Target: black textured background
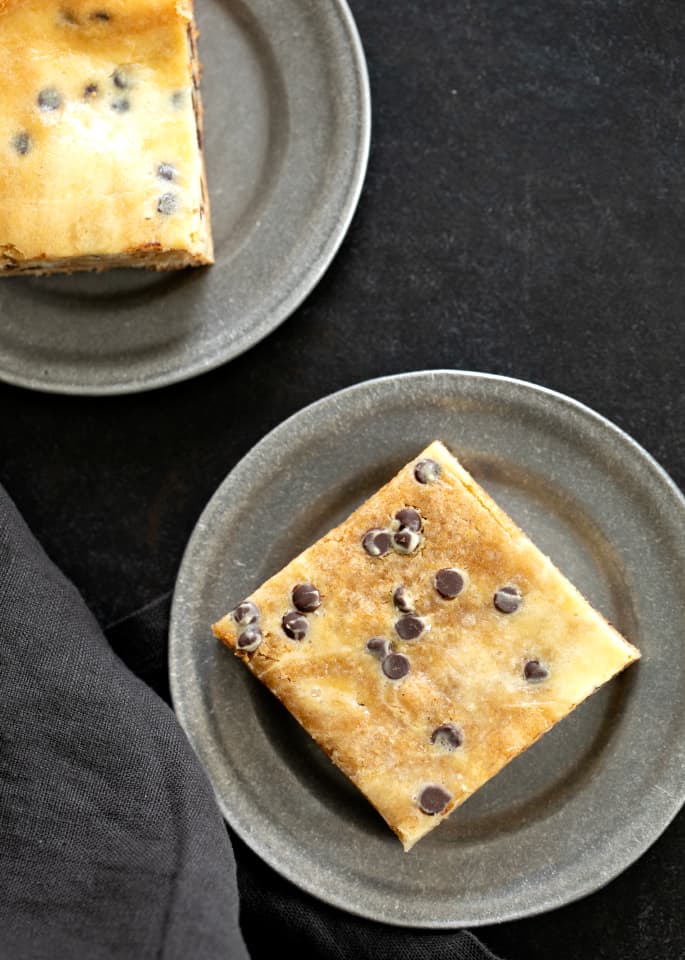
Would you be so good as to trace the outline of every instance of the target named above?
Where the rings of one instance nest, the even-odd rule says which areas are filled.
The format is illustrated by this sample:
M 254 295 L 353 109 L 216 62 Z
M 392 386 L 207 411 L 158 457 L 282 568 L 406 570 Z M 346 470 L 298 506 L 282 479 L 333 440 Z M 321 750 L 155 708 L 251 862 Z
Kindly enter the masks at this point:
M 373 98 L 373 135 L 369 169 L 360 205 L 344 245 L 321 283 L 292 318 L 245 356 L 193 381 L 147 394 L 108 399 L 55 397 L 0 385 L 0 478 L 53 559 L 74 581 L 103 625 L 110 624 L 172 587 L 184 545 L 206 501 L 238 458 L 284 417 L 332 390 L 385 373 L 440 367 L 488 371 L 528 379 L 568 394 L 618 423 L 657 458 L 678 484 L 685 487 L 685 401 L 683 391 L 685 265 L 685 4 L 677 0 L 401 0 L 394 4 L 355 0 L 351 4 L 367 54 Z M 685 820 L 683 814 L 631 869 L 590 898 L 542 917 L 477 930 L 484 941 L 508 960 L 677 959 L 684 955 Z

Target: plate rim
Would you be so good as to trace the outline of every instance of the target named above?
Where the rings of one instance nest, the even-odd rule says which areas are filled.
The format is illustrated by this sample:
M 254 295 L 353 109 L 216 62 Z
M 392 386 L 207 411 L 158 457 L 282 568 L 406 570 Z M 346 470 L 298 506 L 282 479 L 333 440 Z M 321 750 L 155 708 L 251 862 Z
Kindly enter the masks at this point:
M 355 130 L 354 162 L 350 166 L 350 186 L 336 218 L 331 218 L 331 228 L 326 242 L 320 245 L 318 254 L 301 273 L 296 287 L 232 346 L 208 361 L 200 359 L 149 378 L 98 385 L 93 383 L 73 383 L 62 380 L 53 382 L 6 368 L 0 356 L 0 382 L 42 393 L 73 396 L 116 396 L 148 392 L 190 380 L 216 369 L 243 355 L 288 320 L 316 288 L 333 262 L 347 234 L 359 204 L 368 169 L 370 153 L 372 122 L 372 106 L 369 73 L 364 48 L 356 21 L 347 0 L 329 0 L 337 10 L 346 34 L 353 63 L 353 73 L 359 88 L 359 112 L 350 128 Z
M 248 464 L 251 457 L 282 433 L 287 433 L 301 417 L 309 417 L 319 408 L 334 404 L 337 398 L 377 388 L 392 388 L 398 382 L 427 377 L 507 385 L 514 389 L 544 397 L 564 406 L 602 430 L 607 430 L 652 470 L 685 518 L 685 495 L 669 474 L 647 450 L 622 428 L 592 408 L 568 395 L 548 387 L 516 377 L 470 370 L 438 368 L 410 371 L 368 379 L 340 388 L 306 405 L 269 430 L 229 470 L 201 511 L 188 540 L 179 566 L 172 596 L 169 627 L 168 671 L 172 706 L 179 722 L 199 758 L 200 754 L 184 722 L 180 677 L 174 669 L 174 656 L 182 640 L 179 629 L 185 576 L 197 544 L 203 534 L 202 522 L 220 499 L 223 489 L 230 484 L 234 472 Z M 685 784 L 675 795 L 660 791 L 658 798 L 650 797 L 652 806 L 657 801 L 660 814 L 656 830 L 631 834 L 631 844 L 627 856 L 609 858 L 609 863 L 602 863 L 598 872 L 588 876 L 587 881 L 559 894 L 542 896 L 534 905 L 499 911 L 487 916 L 466 914 L 451 920 L 435 920 L 414 917 L 408 920 L 393 916 L 382 916 L 377 910 L 351 905 L 342 898 L 321 889 L 321 883 L 309 883 L 280 860 L 269 856 L 270 842 L 255 846 L 254 835 L 249 826 L 234 823 L 226 804 L 215 787 L 215 795 L 221 814 L 227 823 L 250 849 L 273 869 L 300 889 L 323 902 L 353 915 L 401 928 L 445 930 L 483 926 L 536 916 L 573 903 L 600 890 L 630 867 L 661 837 L 685 804 Z

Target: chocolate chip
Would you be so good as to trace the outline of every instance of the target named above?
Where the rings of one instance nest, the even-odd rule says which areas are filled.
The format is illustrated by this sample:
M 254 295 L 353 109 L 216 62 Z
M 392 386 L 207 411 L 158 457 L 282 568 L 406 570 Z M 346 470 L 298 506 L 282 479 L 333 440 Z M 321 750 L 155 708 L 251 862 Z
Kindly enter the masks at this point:
M 13 137 L 12 141 L 12 145 L 16 152 L 21 156 L 25 156 L 31 148 L 32 143 L 30 135 L 26 132 L 21 132 Z
M 394 652 L 389 652 L 383 659 L 381 664 L 383 673 L 390 679 L 395 680 L 402 678 L 408 674 L 410 667 L 410 662 L 408 657 L 403 654 Z
M 415 465 L 414 472 L 415 479 L 420 483 L 424 484 L 428 484 L 436 481 L 440 475 L 440 467 L 438 463 L 431 459 L 425 459 L 420 461 Z
M 461 746 L 463 742 L 463 735 L 460 729 L 454 724 L 449 722 L 442 724 L 435 729 L 431 735 L 431 742 L 449 750 L 454 750 Z
M 302 614 L 295 610 L 286 613 L 282 619 L 282 627 L 287 636 L 292 639 L 300 641 L 306 636 L 309 626 L 307 619 Z
M 415 552 L 421 542 L 421 538 L 419 534 L 409 529 L 401 529 L 393 535 L 393 548 L 399 553 L 407 555 Z
M 121 90 L 129 88 L 130 84 L 130 81 L 126 71 L 121 68 L 117 68 L 112 75 L 113 82 L 116 87 Z
M 317 588 L 312 583 L 303 583 L 294 587 L 292 593 L 292 601 L 297 610 L 307 613 L 315 611 L 321 605 L 321 597 Z
M 161 195 L 157 204 L 157 209 L 160 214 L 167 216 L 174 214 L 178 208 L 178 199 L 176 195 L 172 193 L 166 193 Z
M 258 607 L 251 601 L 243 601 L 233 610 L 232 615 L 237 624 L 241 626 L 245 626 L 254 622 L 258 619 L 259 615 Z
M 505 586 L 498 589 L 494 595 L 493 602 L 496 609 L 502 613 L 506 614 L 510 614 L 517 611 L 521 605 L 522 601 L 522 597 L 518 589 L 512 586 Z
M 420 514 L 414 508 L 403 508 L 396 513 L 394 519 L 399 522 L 401 528 L 406 528 L 415 532 L 420 532 L 422 525 L 422 520 Z
M 532 659 L 527 662 L 524 667 L 523 673 L 526 680 L 532 682 L 539 682 L 546 679 L 549 675 L 548 669 L 537 659 Z
M 458 570 L 454 568 L 442 568 L 436 574 L 434 580 L 435 587 L 438 593 L 445 599 L 454 599 L 463 591 L 465 583 L 465 579 L 462 573 Z
M 88 84 L 84 89 L 84 97 L 91 99 L 97 96 L 99 91 L 98 85 L 94 82 Z
M 162 163 L 158 165 L 157 172 L 157 176 L 162 179 L 174 182 L 177 172 L 173 166 L 167 163 Z
M 378 528 L 374 528 L 366 532 L 362 540 L 362 545 L 364 549 L 370 556 L 377 557 L 383 556 L 388 553 L 392 546 L 392 538 L 391 534 L 384 530 Z
M 367 641 L 366 646 L 367 651 L 381 659 L 385 658 L 391 651 L 391 643 L 387 639 L 379 637 L 373 637 Z
M 60 19 L 62 23 L 70 25 L 75 25 L 79 22 L 76 17 L 72 11 L 66 10 L 61 10 L 59 14 Z
M 423 632 L 425 628 L 425 624 L 419 617 L 410 614 L 401 616 L 395 623 L 394 626 L 396 632 L 401 639 L 406 640 L 412 640 L 418 638 Z
M 48 87 L 40 91 L 37 98 L 37 102 L 41 110 L 48 112 L 56 111 L 62 104 L 62 97 L 58 90 L 52 87 Z
M 258 626 L 253 624 L 247 627 L 239 636 L 237 640 L 237 649 L 244 652 L 252 652 L 258 648 L 262 641 L 262 631 Z
M 114 111 L 122 113 L 127 112 L 130 108 L 130 103 L 129 99 L 125 97 L 121 97 L 116 99 L 112 101 L 111 106 Z
M 101 11 L 96 11 L 91 14 L 90 19 L 94 21 L 108 22 L 111 18 L 110 14 L 103 10 L 99 10 Z
M 428 815 L 435 815 L 441 813 L 452 799 L 451 795 L 443 786 L 436 784 L 429 784 L 423 788 L 419 797 L 419 805 L 421 810 Z
M 396 588 L 393 594 L 393 603 L 397 610 L 402 613 L 414 613 L 414 608 L 413 601 L 409 592 L 406 587 L 402 586 Z

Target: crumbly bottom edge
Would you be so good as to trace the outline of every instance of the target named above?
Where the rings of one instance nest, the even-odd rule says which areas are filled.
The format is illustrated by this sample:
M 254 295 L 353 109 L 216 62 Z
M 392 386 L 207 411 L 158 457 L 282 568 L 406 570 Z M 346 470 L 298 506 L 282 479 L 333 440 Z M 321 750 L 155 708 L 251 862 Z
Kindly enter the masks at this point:
M 187 251 L 167 251 L 161 252 L 157 250 L 127 254 L 97 255 L 82 257 L 49 259 L 45 258 L 21 261 L 14 261 L 0 265 L 0 277 L 35 275 L 68 274 L 83 271 L 103 272 L 115 268 L 141 268 L 157 271 L 164 271 L 182 269 L 186 267 L 207 265 L 212 263 L 211 257 L 204 254 L 192 254 Z

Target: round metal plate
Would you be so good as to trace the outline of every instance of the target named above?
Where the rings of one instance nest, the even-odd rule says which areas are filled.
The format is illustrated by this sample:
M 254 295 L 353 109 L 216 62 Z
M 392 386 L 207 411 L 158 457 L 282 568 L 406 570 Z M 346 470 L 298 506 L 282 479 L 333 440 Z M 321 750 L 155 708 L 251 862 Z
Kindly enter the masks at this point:
M 685 800 L 682 771 L 685 758 L 685 612 L 682 603 L 685 562 L 685 500 L 649 454 L 615 426 L 571 399 L 527 383 L 489 375 L 434 370 L 366 382 L 314 403 L 271 432 L 235 467 L 207 506 L 190 540 L 177 579 L 170 632 L 170 675 L 175 710 L 215 787 L 219 805 L 234 829 L 270 865 L 313 895 L 356 914 L 399 925 L 453 927 L 491 923 L 544 911 L 591 893 L 632 863 L 662 832 Z M 341 520 L 428 443 L 442 438 L 495 498 L 574 583 L 642 652 L 644 659 L 604 687 L 500 773 L 407 854 L 375 812 L 264 687 L 211 634 L 210 625 L 300 551 Z
M 370 132 L 370 102 L 365 60 L 354 22 L 345 1 L 275 0 L 198 0 L 206 154 L 216 256 L 214 267 L 159 274 L 133 270 L 51 277 L 4 278 L 0 283 L 0 379 L 41 390 L 87 394 L 126 393 L 157 387 L 202 373 L 245 351 L 282 322 L 315 286 L 339 247 L 357 204 L 366 170 Z

